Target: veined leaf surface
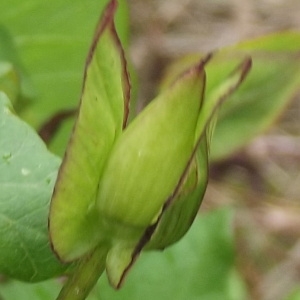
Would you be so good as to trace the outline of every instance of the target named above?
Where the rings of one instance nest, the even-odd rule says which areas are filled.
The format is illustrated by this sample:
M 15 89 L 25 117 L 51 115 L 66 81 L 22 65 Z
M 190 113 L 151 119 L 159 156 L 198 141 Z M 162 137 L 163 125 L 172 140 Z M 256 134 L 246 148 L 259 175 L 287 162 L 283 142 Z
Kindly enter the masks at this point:
M 51 250 L 47 227 L 47 217 L 49 210 L 49 204 L 60 161 L 60 159 L 49 152 L 34 130 L 28 125 L 16 117 L 9 101 L 5 94 L 1 92 L 0 97 L 0 212 L 0 273 L 21 280 L 35 282 L 59 275 L 67 268 L 59 263 Z

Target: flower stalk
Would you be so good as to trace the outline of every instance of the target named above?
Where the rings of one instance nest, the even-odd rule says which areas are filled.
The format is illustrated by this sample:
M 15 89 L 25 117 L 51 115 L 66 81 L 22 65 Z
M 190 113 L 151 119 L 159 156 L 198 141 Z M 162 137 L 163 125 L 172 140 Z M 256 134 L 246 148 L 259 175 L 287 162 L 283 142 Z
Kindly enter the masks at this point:
M 90 254 L 80 259 L 75 269 L 64 285 L 57 298 L 57 300 L 84 300 L 89 294 L 99 278 L 105 269 L 105 264 L 107 253 L 107 247 L 99 246 Z

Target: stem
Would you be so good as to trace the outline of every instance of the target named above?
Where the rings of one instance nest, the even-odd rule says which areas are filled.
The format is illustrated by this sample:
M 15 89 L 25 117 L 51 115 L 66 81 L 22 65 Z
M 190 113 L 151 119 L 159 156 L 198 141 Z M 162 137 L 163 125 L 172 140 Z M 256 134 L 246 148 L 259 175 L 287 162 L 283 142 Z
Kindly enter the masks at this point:
M 88 295 L 94 286 L 105 269 L 105 265 L 107 253 L 108 249 L 102 245 L 98 247 L 89 255 L 81 259 L 77 267 L 72 275 L 68 279 L 57 298 L 57 300 L 84 300 Z

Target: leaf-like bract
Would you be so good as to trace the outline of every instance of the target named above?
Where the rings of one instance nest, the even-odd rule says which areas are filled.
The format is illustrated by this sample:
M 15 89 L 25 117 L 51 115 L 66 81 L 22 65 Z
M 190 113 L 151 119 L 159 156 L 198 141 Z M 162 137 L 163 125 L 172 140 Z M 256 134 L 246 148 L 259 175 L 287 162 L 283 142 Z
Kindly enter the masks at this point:
M 211 56 L 209 55 L 205 59 L 178 78 L 170 87 L 160 94 L 136 120 L 138 125 L 138 141 L 132 142 L 135 128 L 128 127 L 129 142 L 125 140 L 126 147 L 116 145 L 118 155 L 112 156 L 114 161 L 108 163 L 107 167 L 111 174 L 100 184 L 99 195 L 107 197 L 99 206 L 112 221 L 134 225 L 136 230 L 143 224 L 148 225 L 138 243 L 132 245 L 124 243 L 121 235 L 119 243 L 115 238 L 115 245 L 109 253 L 107 264 L 107 271 L 111 284 L 116 287 L 120 287 L 127 273 L 144 247 L 152 249 L 162 249 L 179 240 L 189 229 L 199 209 L 207 184 L 209 147 L 214 119 L 219 107 L 241 83 L 251 68 L 251 58 L 245 58 L 233 72 L 225 78 L 223 83 L 214 90 L 208 98 L 204 97 L 205 79 L 204 66 Z M 162 112 L 165 104 L 172 100 L 175 105 L 170 106 L 168 112 L 172 115 L 165 114 L 164 120 L 160 120 L 161 114 L 159 110 L 155 112 L 156 117 L 151 122 L 146 118 L 149 112 L 159 107 Z M 194 129 L 186 130 L 187 124 L 183 124 L 190 122 L 197 107 L 197 98 L 198 100 L 197 125 Z M 191 145 L 184 150 L 184 154 L 175 151 L 180 144 L 184 132 L 186 146 Z M 166 191 L 173 175 L 175 179 L 172 183 L 171 187 L 161 200 L 155 190 Z M 129 180 L 122 179 L 127 170 L 131 171 Z M 143 123 L 150 124 L 145 133 L 142 128 Z M 126 153 L 126 148 L 133 150 L 133 154 Z M 184 121 L 185 116 L 190 116 L 190 121 Z M 197 68 L 201 71 L 197 77 L 195 72 Z M 192 130 L 192 140 L 187 138 Z M 172 129 L 168 127 L 174 122 Z M 127 138 L 125 130 L 123 138 Z M 142 179 L 139 178 L 139 174 L 143 174 Z M 122 209 L 117 209 L 119 203 Z M 112 185 L 117 182 L 115 189 Z M 143 162 L 143 155 L 147 158 Z M 158 126 L 161 131 L 156 131 Z M 161 102 L 162 98 L 166 103 Z M 109 198 L 105 193 L 110 194 Z M 104 188 L 104 193 L 100 188 Z M 105 186 L 108 182 L 109 186 Z
M 251 67 L 251 59 L 246 57 L 235 70 L 228 75 L 219 86 L 218 86 L 204 99 L 198 121 L 195 139 L 195 149 L 190 159 L 191 163 L 187 172 L 181 176 L 185 179 L 180 181 L 173 199 L 165 207 L 160 220 L 154 233 L 147 247 L 149 249 L 162 249 L 176 242 L 187 232 L 194 220 L 197 214 L 205 192 L 208 180 L 209 165 L 209 156 L 211 139 L 215 118 L 220 107 L 229 96 L 238 88 L 245 78 Z
M 57 180 L 51 204 L 49 222 L 50 234 L 54 250 L 62 260 L 69 261 L 78 258 L 97 245 L 99 237 L 94 206 L 98 185 L 104 165 L 115 141 L 120 134 L 126 122 L 128 112 L 129 90 L 129 83 L 124 54 L 114 26 L 114 14 L 116 7 L 116 1 L 111 1 L 97 27 L 94 38 L 87 60 L 79 112 L 67 150 Z

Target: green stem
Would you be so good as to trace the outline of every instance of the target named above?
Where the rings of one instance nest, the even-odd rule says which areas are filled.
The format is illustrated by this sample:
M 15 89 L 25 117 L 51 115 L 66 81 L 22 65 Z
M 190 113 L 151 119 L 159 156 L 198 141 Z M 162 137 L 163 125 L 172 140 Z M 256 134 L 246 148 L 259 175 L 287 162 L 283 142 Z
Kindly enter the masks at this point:
M 107 253 L 107 247 L 99 246 L 89 255 L 83 258 L 79 263 L 73 274 L 70 276 L 60 292 L 56 300 L 84 300 L 88 295 L 96 283 L 103 272 L 105 268 L 105 264 Z

